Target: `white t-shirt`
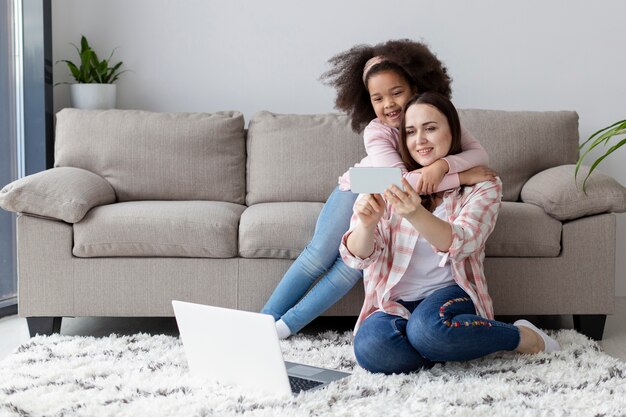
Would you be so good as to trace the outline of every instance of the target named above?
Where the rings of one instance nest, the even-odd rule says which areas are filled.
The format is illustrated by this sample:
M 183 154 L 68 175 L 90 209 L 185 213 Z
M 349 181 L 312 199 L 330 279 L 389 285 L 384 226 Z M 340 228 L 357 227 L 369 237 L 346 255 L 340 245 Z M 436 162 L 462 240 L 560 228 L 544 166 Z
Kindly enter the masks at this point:
M 435 252 L 430 243 L 421 236 L 419 236 L 410 261 L 405 273 L 400 280 L 391 290 L 390 298 L 395 301 L 399 300 L 408 301 L 415 301 L 425 298 L 437 290 L 441 288 L 447 287 L 455 284 L 449 259 L 442 267 L 438 266 L 441 261 L 441 256 Z M 444 204 L 441 204 L 435 208 L 433 214 L 441 219 L 446 220 L 446 214 Z

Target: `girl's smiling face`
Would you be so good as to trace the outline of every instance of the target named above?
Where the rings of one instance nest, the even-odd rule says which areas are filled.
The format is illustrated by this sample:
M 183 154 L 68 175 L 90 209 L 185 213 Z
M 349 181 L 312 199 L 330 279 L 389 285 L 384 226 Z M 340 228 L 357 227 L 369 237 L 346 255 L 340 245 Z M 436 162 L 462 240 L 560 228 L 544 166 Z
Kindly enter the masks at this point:
M 401 126 L 402 112 L 404 106 L 411 96 L 417 92 L 412 88 L 404 76 L 393 70 L 386 70 L 374 74 L 369 77 L 367 81 L 367 86 L 373 108 L 378 119 L 383 123 L 391 127 L 398 128 Z
M 447 156 L 450 150 L 452 141 L 452 136 L 449 124 L 446 116 L 435 107 L 429 104 L 423 104 L 413 104 L 406 110 L 405 121 L 405 125 L 406 143 L 410 154 L 413 159 L 422 166 L 427 166 L 441 158 Z

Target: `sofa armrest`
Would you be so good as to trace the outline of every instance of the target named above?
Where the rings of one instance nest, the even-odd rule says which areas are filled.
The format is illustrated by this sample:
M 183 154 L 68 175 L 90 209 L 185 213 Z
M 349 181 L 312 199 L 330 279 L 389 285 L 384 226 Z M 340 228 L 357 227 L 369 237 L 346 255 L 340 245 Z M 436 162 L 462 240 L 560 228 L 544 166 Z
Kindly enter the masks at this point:
M 581 166 L 576 181 L 574 175 L 576 165 L 562 165 L 539 172 L 528 180 L 521 189 L 521 198 L 523 202 L 534 204 L 543 208 L 547 214 L 559 220 L 569 220 L 605 212 L 626 212 L 626 189 L 614 179 L 595 170 L 587 181 L 585 194 L 582 190 L 582 183 L 589 171 L 589 166 Z
M 115 202 L 116 198 L 113 188 L 106 180 L 98 175 L 80 168 L 66 167 L 60 167 L 51 169 L 21 178 L 5 186 L 0 192 L 0 207 L 8 211 L 26 213 L 39 216 L 58 219 L 70 223 L 79 222 L 92 207 Z

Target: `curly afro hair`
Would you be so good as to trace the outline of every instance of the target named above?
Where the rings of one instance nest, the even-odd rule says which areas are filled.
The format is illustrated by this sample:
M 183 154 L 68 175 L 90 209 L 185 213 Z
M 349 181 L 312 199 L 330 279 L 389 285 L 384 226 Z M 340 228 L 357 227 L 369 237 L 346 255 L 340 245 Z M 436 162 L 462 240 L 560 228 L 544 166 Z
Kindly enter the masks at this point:
M 415 86 L 418 92 L 435 91 L 450 99 L 451 93 L 451 80 L 444 65 L 429 49 L 425 44 L 407 39 L 392 40 L 372 46 L 364 44 L 355 46 L 330 58 L 328 62 L 331 68 L 320 77 L 323 83 L 335 88 L 337 92 L 335 103 L 336 109 L 346 112 L 351 119 L 351 127 L 356 132 L 362 132 L 369 122 L 376 117 L 366 86 L 367 80 L 373 75 L 383 71 L 394 70 L 404 77 L 411 86 Z M 363 75 L 363 70 L 367 61 L 376 56 L 383 56 L 385 60 L 372 66 L 368 72 L 364 84 Z

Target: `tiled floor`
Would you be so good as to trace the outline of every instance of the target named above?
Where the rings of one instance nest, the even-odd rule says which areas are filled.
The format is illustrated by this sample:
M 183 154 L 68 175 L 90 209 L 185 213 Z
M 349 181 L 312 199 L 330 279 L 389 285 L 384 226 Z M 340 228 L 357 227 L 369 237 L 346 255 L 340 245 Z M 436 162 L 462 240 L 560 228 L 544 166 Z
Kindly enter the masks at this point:
M 133 334 L 139 332 L 154 334 L 161 334 L 178 335 L 177 327 L 173 318 L 65 318 L 62 322 L 61 333 L 67 335 L 106 336 L 112 333 L 125 334 Z M 616 313 L 607 319 L 604 335 L 601 345 L 607 354 L 626 362 L 626 297 L 616 298 Z M 18 346 L 28 340 L 29 336 L 25 319 L 15 316 L 0 318 L 0 361 L 8 355 Z M 323 318 L 316 320 L 304 330 L 312 333 L 327 329 L 344 330 L 349 329 L 353 322 L 352 318 Z M 572 320 L 568 317 L 531 317 L 530 319 L 541 327 L 550 328 L 572 328 Z

